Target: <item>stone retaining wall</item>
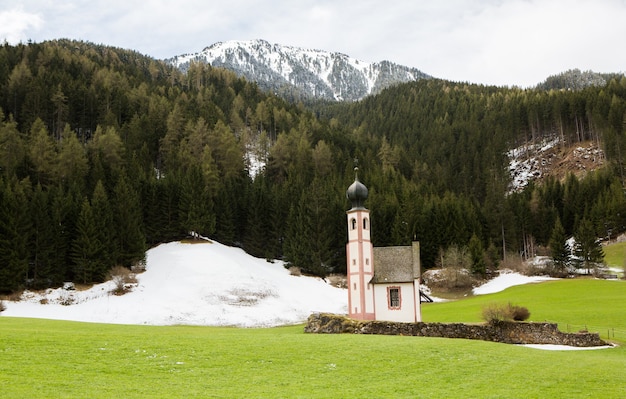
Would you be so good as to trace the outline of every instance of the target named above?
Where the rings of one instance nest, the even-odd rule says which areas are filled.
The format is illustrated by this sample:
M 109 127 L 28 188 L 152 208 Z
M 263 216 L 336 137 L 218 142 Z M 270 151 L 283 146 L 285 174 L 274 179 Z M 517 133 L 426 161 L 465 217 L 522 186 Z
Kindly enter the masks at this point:
M 605 341 L 601 340 L 598 333 L 564 333 L 559 331 L 556 323 L 539 323 L 496 321 L 483 324 L 441 323 L 407 323 L 376 321 L 363 321 L 351 319 L 341 315 L 318 313 L 310 316 L 305 327 L 305 333 L 345 333 L 413 336 L 455 338 L 481 340 L 513 344 L 546 344 L 565 345 L 577 347 L 588 347 L 609 345 Z

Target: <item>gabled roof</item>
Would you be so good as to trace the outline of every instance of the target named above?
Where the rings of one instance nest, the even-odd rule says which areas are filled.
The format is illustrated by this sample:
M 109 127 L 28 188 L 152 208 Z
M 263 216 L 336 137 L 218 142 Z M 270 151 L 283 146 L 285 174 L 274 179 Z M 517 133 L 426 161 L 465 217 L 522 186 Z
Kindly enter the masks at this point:
M 385 283 L 395 283 L 412 282 L 420 277 L 419 242 L 414 242 L 412 246 L 374 247 L 373 259 L 374 275 L 371 281 L 372 284 Z

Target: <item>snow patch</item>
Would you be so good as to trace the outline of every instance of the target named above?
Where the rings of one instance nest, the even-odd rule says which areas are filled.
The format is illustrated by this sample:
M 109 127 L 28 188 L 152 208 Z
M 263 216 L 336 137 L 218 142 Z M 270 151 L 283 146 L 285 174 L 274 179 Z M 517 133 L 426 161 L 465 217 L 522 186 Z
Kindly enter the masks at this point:
M 138 284 L 132 291 L 120 296 L 112 295 L 114 285 L 111 281 L 96 285 L 85 291 L 70 291 L 62 289 L 50 289 L 39 293 L 25 292 L 20 302 L 5 301 L 6 309 L 2 316 L 27 317 L 119 324 L 171 325 L 176 324 L 218 326 L 263 327 L 302 323 L 314 312 L 347 313 L 347 294 L 345 289 L 333 287 L 320 278 L 292 276 L 281 261 L 270 263 L 265 260 L 252 257 L 240 249 L 226 246 L 215 242 L 191 244 L 173 242 L 150 249 L 147 253 L 146 272 L 137 275 Z
M 524 345 L 518 345 L 520 346 L 529 347 L 529 348 L 554 351 L 559 350 L 589 350 L 606 349 L 613 348 L 616 346 L 610 345 L 603 346 L 585 347 L 576 347 L 564 345 L 540 344 L 526 344 Z
M 557 280 L 554 278 L 543 276 L 526 276 L 516 272 L 506 271 L 502 271 L 499 276 L 478 287 L 474 288 L 472 292 L 475 295 L 482 295 L 494 293 L 502 291 L 513 286 L 552 280 Z

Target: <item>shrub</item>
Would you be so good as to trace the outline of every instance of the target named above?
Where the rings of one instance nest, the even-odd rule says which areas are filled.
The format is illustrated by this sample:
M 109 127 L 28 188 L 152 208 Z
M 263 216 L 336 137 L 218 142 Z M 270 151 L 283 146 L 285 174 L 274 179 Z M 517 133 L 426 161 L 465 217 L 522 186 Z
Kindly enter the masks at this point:
M 300 268 L 296 266 L 290 266 L 288 269 L 290 273 L 290 275 L 295 276 L 301 276 L 302 274 L 302 272 Z
M 0 300 L 0 312 L 4 312 L 2 311 L 6 310 L 6 304 L 5 306 L 4 301 Z
M 334 287 L 341 288 L 347 288 L 347 278 L 345 275 L 337 274 L 330 274 L 327 279 L 330 285 Z
M 125 267 L 121 266 L 114 266 L 109 273 L 111 279 L 115 284 L 115 288 L 112 292 L 117 295 L 122 295 L 127 292 L 129 284 L 134 284 L 138 282 L 135 276 L 130 270 Z
M 505 258 L 502 261 L 500 265 L 500 270 L 509 270 L 523 274 L 527 275 L 528 271 L 528 266 L 520 255 L 516 253 L 507 253 Z
M 499 321 L 525 321 L 530 317 L 530 313 L 527 308 L 515 305 L 509 303 L 505 305 L 495 304 L 488 305 L 483 308 L 483 319 L 488 322 Z
M 517 306 L 509 304 L 513 320 L 516 321 L 523 321 L 527 320 L 530 316 L 530 314 L 529 310 L 525 307 Z

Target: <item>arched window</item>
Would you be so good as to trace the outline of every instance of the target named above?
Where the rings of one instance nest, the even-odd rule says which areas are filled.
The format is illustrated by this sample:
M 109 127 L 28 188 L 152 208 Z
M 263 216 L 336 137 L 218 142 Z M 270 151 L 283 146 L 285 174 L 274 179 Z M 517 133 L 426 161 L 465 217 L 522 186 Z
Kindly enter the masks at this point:
M 369 223 L 368 218 L 364 218 L 363 221 L 363 227 L 366 231 L 369 227 L 368 228 Z
M 357 222 L 356 219 L 352 218 L 351 221 L 351 228 L 352 230 L 356 229 Z

